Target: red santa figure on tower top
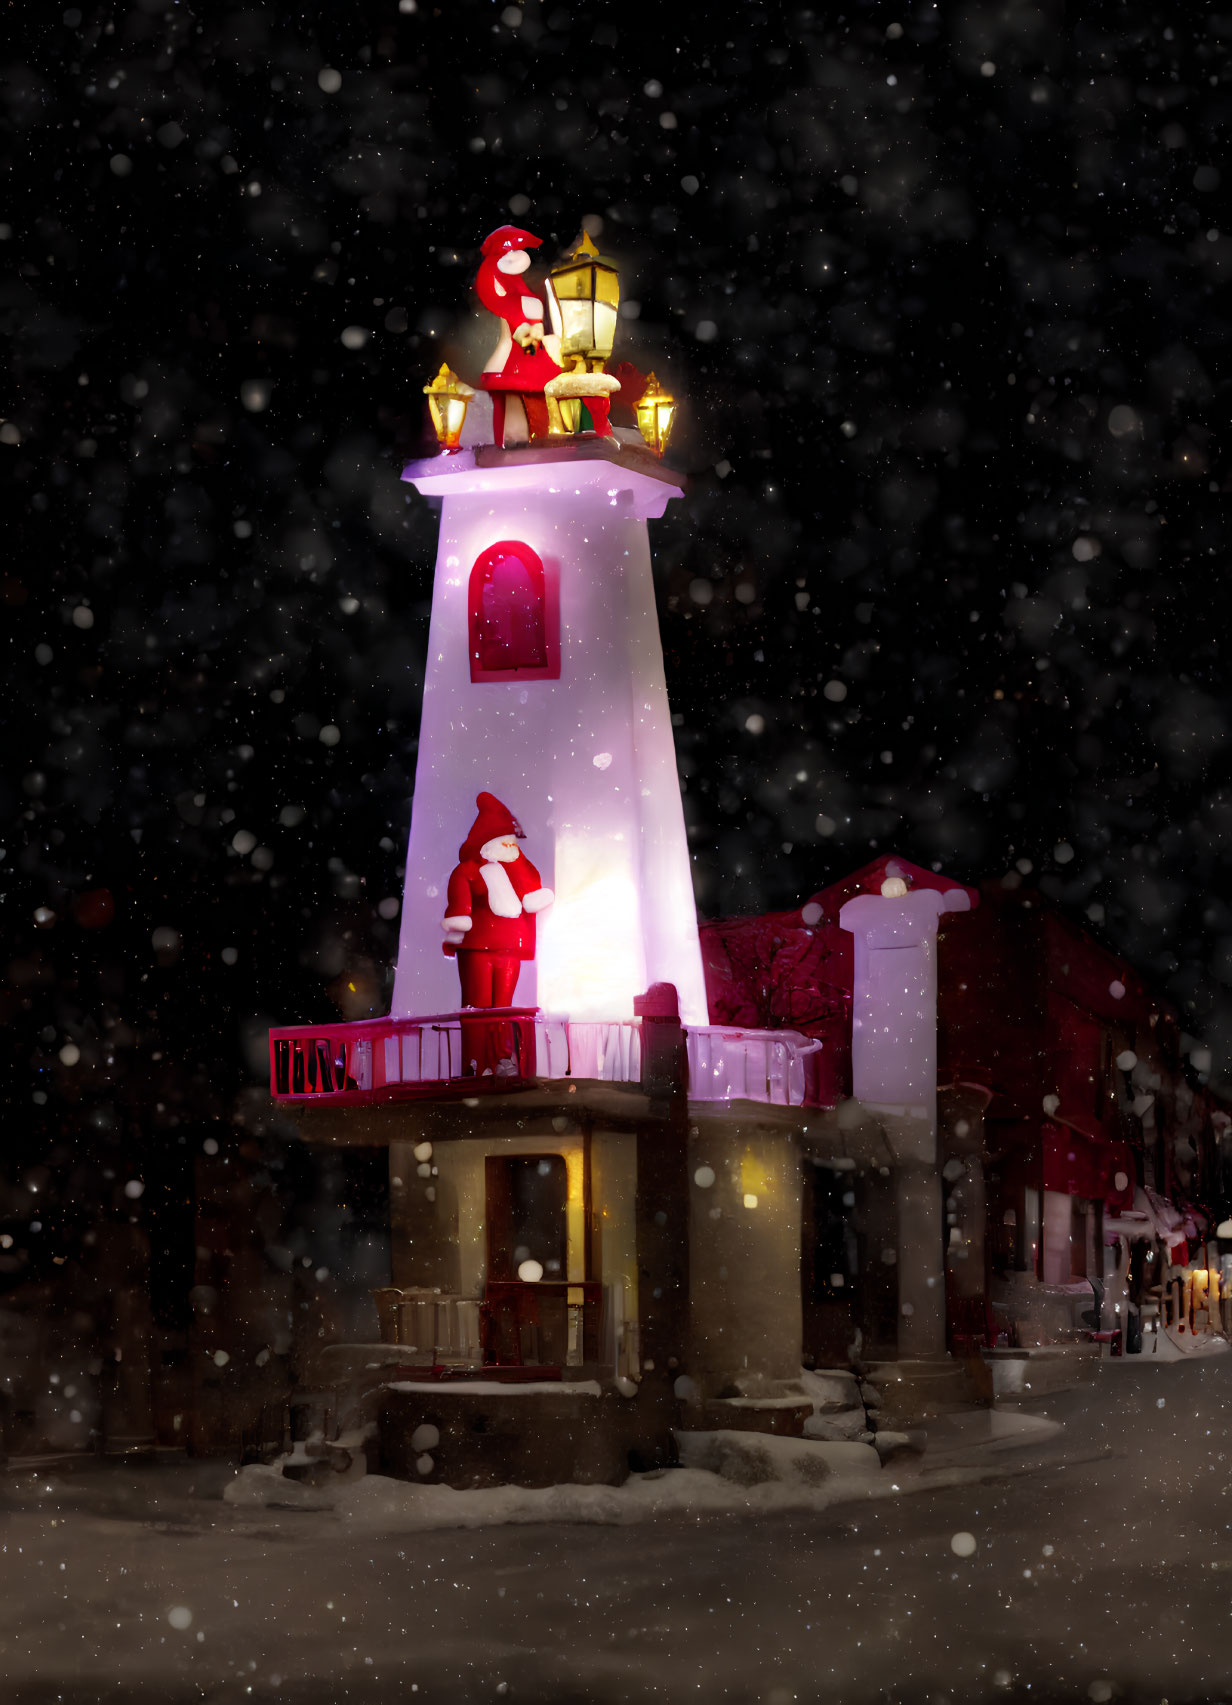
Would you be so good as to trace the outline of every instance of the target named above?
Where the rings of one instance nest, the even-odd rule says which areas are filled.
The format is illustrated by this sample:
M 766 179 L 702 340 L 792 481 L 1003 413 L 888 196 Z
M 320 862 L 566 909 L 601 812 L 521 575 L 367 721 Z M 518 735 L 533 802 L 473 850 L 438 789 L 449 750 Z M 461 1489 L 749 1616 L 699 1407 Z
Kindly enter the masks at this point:
M 490 792 L 480 792 L 476 800 L 478 815 L 459 852 L 459 862 L 448 879 L 447 910 L 441 925 L 445 933 L 444 952 L 457 958 L 463 1005 L 474 1008 L 511 1006 L 522 962 L 535 958 L 536 916 L 550 905 L 555 897 L 517 843 L 526 837 L 513 814 Z
M 483 258 L 474 283 L 482 304 L 502 322 L 500 336 L 480 378 L 483 388 L 493 393 L 495 442 L 502 445 L 548 434 L 549 422 L 543 387 L 561 373 L 559 337 L 545 331 L 545 301 L 522 286 L 521 277 L 530 267 L 529 249 L 541 247 L 541 239 L 518 227 L 504 226 L 492 232 L 482 244 Z

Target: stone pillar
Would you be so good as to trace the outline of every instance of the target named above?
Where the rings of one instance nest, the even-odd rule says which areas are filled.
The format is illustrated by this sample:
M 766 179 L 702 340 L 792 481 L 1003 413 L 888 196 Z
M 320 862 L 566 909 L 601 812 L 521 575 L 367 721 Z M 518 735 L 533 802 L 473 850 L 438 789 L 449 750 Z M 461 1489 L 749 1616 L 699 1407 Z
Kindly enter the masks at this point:
M 763 1128 L 738 1114 L 717 1108 L 705 1114 L 694 1112 L 689 1139 L 691 1368 L 702 1396 L 775 1396 L 798 1388 L 803 1329 L 801 1287 L 802 1160 L 794 1134 Z
M 958 1295 L 968 1299 L 982 1297 L 986 1294 L 987 1196 L 983 1164 L 978 1156 L 967 1157 L 966 1168 L 956 1181 L 945 1179 L 949 1190 L 961 1189 L 962 1195 L 961 1228 L 962 1242 L 957 1247 L 948 1239 L 950 1277 Z
M 971 909 L 966 889 L 909 891 L 904 880 L 895 876 L 884 883 L 881 894 L 862 894 L 844 904 L 839 925 L 854 936 L 852 1071 L 854 1097 L 881 1117 L 897 1166 L 899 1311 L 897 1339 L 899 1358 L 925 1358 L 945 1355 L 944 1223 L 937 1149 L 936 1057 L 937 1005 L 936 939 L 939 916 L 946 911 Z
M 984 1113 L 993 1093 L 984 1086 L 973 1083 L 959 1083 L 948 1085 L 940 1095 L 939 1126 L 939 1158 L 942 1163 L 943 1197 L 949 1226 L 951 1201 L 954 1205 L 957 1225 L 948 1231 L 946 1259 L 949 1283 L 954 1295 L 970 1300 L 986 1298 L 988 1277 L 987 1247 L 992 1233 L 988 1223 L 987 1188 L 985 1170 Z
M 945 1275 L 943 1263 L 943 1222 L 941 1181 L 935 1165 L 908 1160 L 899 1164 L 895 1176 L 895 1193 L 898 1218 L 898 1262 L 899 1300 L 897 1342 L 899 1359 L 921 1359 L 946 1354 L 945 1316 Z
M 1042 1193 L 1042 1279 L 1046 1285 L 1068 1285 L 1071 1281 L 1072 1258 L 1071 1251 L 1073 1216 L 1072 1199 L 1068 1193 L 1045 1189 Z

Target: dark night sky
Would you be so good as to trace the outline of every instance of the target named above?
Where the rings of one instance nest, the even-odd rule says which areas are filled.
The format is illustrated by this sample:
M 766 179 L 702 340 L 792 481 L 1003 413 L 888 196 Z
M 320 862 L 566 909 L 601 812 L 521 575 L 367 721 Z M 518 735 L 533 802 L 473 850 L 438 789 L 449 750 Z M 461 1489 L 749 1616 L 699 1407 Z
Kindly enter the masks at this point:
M 1050 4 L 675 8 L 650 30 L 617 7 L 392 0 L 295 8 L 141 3 L 62 10 L 58 2 L 28 15 L 4 75 L 3 323 L 13 361 L 0 442 L 7 496 L 6 979 L 12 1089 L 35 1144 L 89 1119 L 102 1132 L 230 1107 L 268 1024 L 335 1013 L 383 1010 L 409 809 L 436 519 L 396 474 L 421 430 L 421 386 L 446 354 L 465 370 L 485 341 L 469 294 L 479 240 L 511 217 L 559 247 L 590 217 L 640 313 L 624 320 L 616 355 L 656 371 L 684 401 L 675 458 L 692 476 L 691 497 L 654 531 L 668 672 L 703 914 L 785 907 L 889 847 L 972 882 L 1029 859 L 1042 886 L 1165 985 L 1222 1054 L 1232 1047 L 1229 708 L 1223 660 L 1229 236 L 1218 163 L 1228 120 L 1232 9 Z

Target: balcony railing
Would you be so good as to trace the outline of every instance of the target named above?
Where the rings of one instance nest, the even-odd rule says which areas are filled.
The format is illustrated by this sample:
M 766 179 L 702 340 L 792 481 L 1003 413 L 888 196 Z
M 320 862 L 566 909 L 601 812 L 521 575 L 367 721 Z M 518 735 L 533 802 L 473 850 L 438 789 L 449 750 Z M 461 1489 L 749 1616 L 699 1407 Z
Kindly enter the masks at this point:
M 272 1093 L 279 1100 L 343 1099 L 357 1103 L 435 1093 L 442 1085 L 463 1083 L 473 1090 L 490 1090 L 541 1076 L 569 1075 L 568 1039 L 540 1032 L 546 1027 L 533 1008 L 507 1008 L 475 1013 L 458 1013 L 272 1029 L 270 1035 Z
M 655 1020 L 574 1021 L 523 1007 L 279 1028 L 270 1031 L 271 1092 L 278 1102 L 368 1104 L 390 1100 L 499 1092 L 541 1080 L 579 1079 L 636 1086 L 643 1081 L 642 1025 Z M 832 1105 L 846 1051 L 788 1030 L 766 1031 L 706 1026 L 685 1028 L 689 1096 L 700 1101 L 748 1100 L 777 1106 Z
M 804 1105 L 810 1101 L 809 1062 L 823 1052 L 824 1043 L 787 1032 L 742 1030 L 728 1027 L 697 1027 L 686 1031 L 690 1098 L 700 1101 L 724 1101 L 745 1099 L 780 1106 Z
M 486 1368 L 565 1368 L 597 1363 L 602 1353 L 604 1286 L 595 1280 L 544 1280 L 534 1283 L 511 1280 L 489 1280 L 483 1297 L 466 1297 L 424 1287 L 374 1289 L 382 1341 L 405 1347 L 408 1365 L 439 1373 L 474 1373 Z
M 532 1284 L 515 1281 L 488 1280 L 484 1305 L 485 1363 L 500 1366 L 576 1367 L 599 1360 L 603 1287 L 595 1281 L 542 1281 Z

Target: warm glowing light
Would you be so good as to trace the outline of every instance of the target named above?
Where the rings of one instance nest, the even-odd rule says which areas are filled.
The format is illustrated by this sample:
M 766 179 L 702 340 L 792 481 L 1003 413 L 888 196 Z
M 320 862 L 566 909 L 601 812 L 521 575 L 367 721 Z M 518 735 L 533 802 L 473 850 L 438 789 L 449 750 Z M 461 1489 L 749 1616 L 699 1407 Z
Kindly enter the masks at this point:
M 895 876 L 888 878 L 882 882 L 880 890 L 883 897 L 894 898 L 904 898 L 909 891 L 907 883 L 902 877 Z
M 458 449 L 468 405 L 474 394 L 474 390 L 450 370 L 447 364 L 442 363 L 439 373 L 423 390 L 428 399 L 429 409 L 435 433 L 443 450 L 450 451 Z
M 739 1186 L 742 1194 L 743 1204 L 746 1209 L 756 1209 L 762 1197 L 769 1192 L 771 1182 L 764 1165 L 755 1154 L 751 1148 L 747 1148 L 741 1158 Z
M 582 426 L 582 406 L 589 399 L 606 399 L 621 388 L 618 380 L 606 373 L 588 371 L 582 358 L 576 356 L 572 367 L 547 382 L 544 388 L 551 432 L 556 435 L 575 435 Z
M 570 357 L 579 357 L 593 371 L 600 371 L 611 356 L 616 330 L 620 296 L 618 272 L 612 262 L 601 257 L 587 233 L 582 235 L 564 260 L 552 269 L 550 307 L 553 325 L 561 340 L 561 362 L 568 366 Z
M 525 1283 L 536 1283 L 542 1280 L 544 1271 L 542 1265 L 537 1260 L 529 1259 L 520 1263 L 517 1270 L 518 1279 Z
M 638 427 L 647 445 L 659 455 L 663 454 L 669 438 L 675 414 L 675 399 L 660 387 L 653 372 L 649 378 L 646 388 L 636 406 L 636 415 Z
M 689 1024 L 709 1023 L 671 728 L 658 645 L 647 643 L 644 612 L 655 609 L 647 535 L 609 505 L 615 472 L 609 462 L 579 463 L 563 479 L 559 462 L 521 469 L 465 470 L 469 457 L 441 455 L 424 471 L 423 484 L 445 499 L 433 601 L 432 632 L 394 1001 L 398 1014 L 452 1011 L 458 1004 L 457 964 L 440 952 L 443 887 L 480 789 L 506 789 L 556 903 L 539 916 L 537 959 L 523 965 L 517 999 L 580 1022 L 632 1019 L 633 1001 L 654 979 L 676 982 Z M 521 540 L 545 561 L 560 560 L 561 680 L 532 708 L 517 706 L 521 684 L 472 684 L 468 659 L 470 569 L 497 540 Z M 635 491 L 634 511 L 660 510 L 672 486 L 628 470 L 619 477 Z
M 636 889 L 624 870 L 620 844 L 603 839 L 585 842 L 565 831 L 557 840 L 553 907 L 545 914 L 538 941 L 539 1002 L 548 1012 L 567 1013 L 574 1019 L 606 1019 L 632 1012 L 632 999 L 644 988 L 646 976 L 639 925 L 639 903 Z
M 548 412 L 550 432 L 554 435 L 575 435 L 579 432 L 581 416 L 581 398 L 577 396 L 560 397 L 551 389 L 552 381 L 545 388 L 545 396 Z

